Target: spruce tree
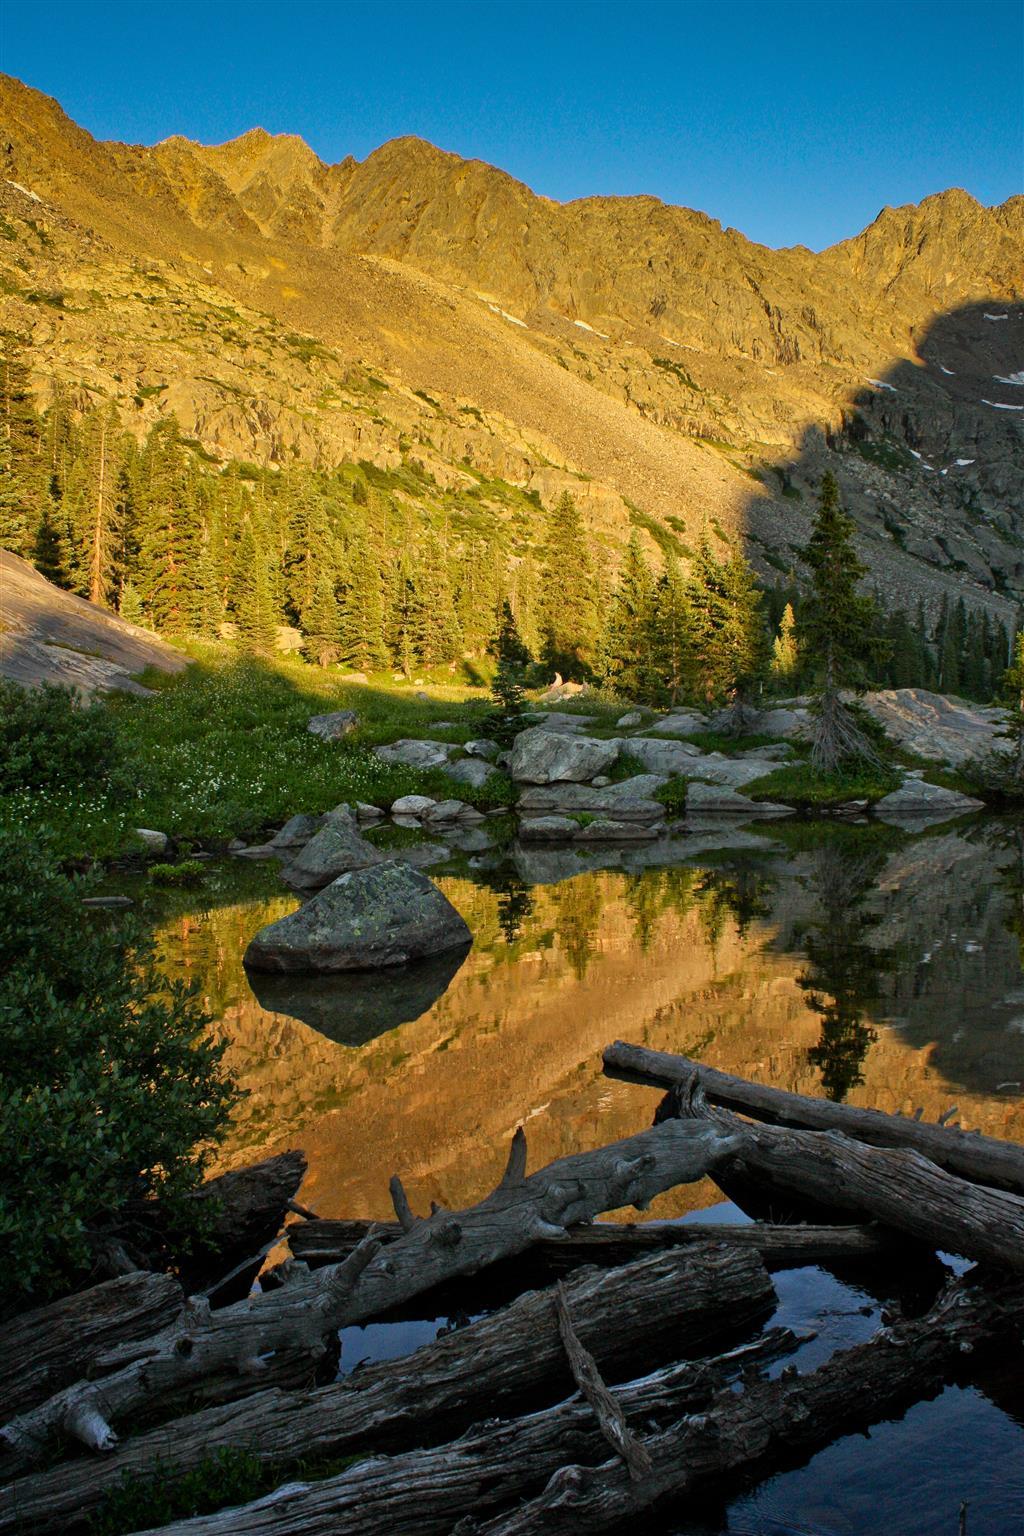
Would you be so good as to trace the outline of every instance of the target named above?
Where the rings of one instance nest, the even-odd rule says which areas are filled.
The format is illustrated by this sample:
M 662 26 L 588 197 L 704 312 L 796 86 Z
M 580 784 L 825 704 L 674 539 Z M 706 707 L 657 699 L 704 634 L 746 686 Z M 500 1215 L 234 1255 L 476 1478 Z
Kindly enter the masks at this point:
M 575 499 L 566 491 L 549 514 L 540 604 L 539 626 L 542 655 L 546 666 L 566 678 L 585 680 L 589 677 L 596 650 L 600 626 L 599 596 L 595 588 L 595 573 L 584 525 Z
M 654 604 L 654 659 L 657 682 L 651 702 L 673 706 L 679 702 L 690 687 L 694 671 L 693 622 L 686 580 L 675 555 L 669 555 L 655 593 Z
M 841 508 L 838 484 L 830 471 L 822 479 L 818 508 L 809 542 L 799 556 L 811 572 L 811 585 L 797 615 L 797 637 L 801 652 L 816 678 L 811 764 L 820 772 L 833 773 L 849 758 L 872 759 L 874 755 L 867 738 L 849 707 L 842 700 L 841 689 L 863 690 L 867 683 L 866 667 L 880 655 L 877 608 L 873 599 L 857 591 L 866 569 L 853 548 L 854 521 Z
M 332 665 L 338 660 L 340 648 L 339 642 L 340 616 L 334 581 L 327 571 L 320 572 L 311 601 L 302 615 L 302 628 L 304 633 L 303 652 L 307 660 L 321 667 Z
M 610 604 L 601 647 L 603 655 L 602 677 L 616 693 L 641 701 L 650 701 L 655 685 L 654 629 L 655 625 L 655 583 L 638 535 L 635 530 L 630 539 Z
M 789 691 L 795 686 L 798 668 L 798 651 L 796 637 L 796 621 L 792 604 L 787 602 L 780 618 L 777 632 L 772 647 L 771 671 L 772 677 L 780 690 Z
M 510 604 L 506 599 L 502 605 L 498 633 L 493 647 L 498 661 L 490 693 L 496 705 L 506 721 L 520 713 L 525 696 L 525 679 L 532 657 L 521 639 Z
M 247 524 L 240 543 L 240 559 L 250 572 L 249 580 L 244 586 L 236 604 L 235 615 L 240 647 L 250 654 L 266 654 L 274 650 L 278 619 L 268 567 L 260 552 L 251 522 Z

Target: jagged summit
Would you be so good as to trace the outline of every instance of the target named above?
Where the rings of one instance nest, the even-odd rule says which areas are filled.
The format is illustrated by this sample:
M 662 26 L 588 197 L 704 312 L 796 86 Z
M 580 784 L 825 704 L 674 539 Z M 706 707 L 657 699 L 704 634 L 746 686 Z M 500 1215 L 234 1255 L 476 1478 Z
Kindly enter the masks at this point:
M 0 207 L 15 236 L 0 242 L 3 324 L 30 338 L 40 395 L 60 382 L 81 404 L 112 399 L 141 430 L 171 410 L 207 454 L 273 462 L 364 457 L 389 464 L 416 452 L 442 481 L 474 469 L 529 483 L 543 498 L 573 486 L 600 536 L 622 543 L 631 526 L 681 553 L 712 514 L 725 535 L 741 534 L 764 567 L 788 571 L 802 538 L 808 491 L 830 462 L 861 525 L 866 555 L 908 590 L 955 593 L 966 585 L 996 606 L 1024 590 L 1024 241 L 1024 196 L 990 209 L 955 187 L 904 207 L 885 207 L 864 231 L 821 252 L 761 247 L 708 215 L 644 195 L 548 200 L 503 171 L 407 135 L 330 166 L 298 136 L 255 128 L 222 145 L 201 146 L 178 134 L 152 147 L 96 142 L 50 99 L 11 77 L 0 77 Z M 350 386 L 363 369 L 380 382 L 373 397 Z

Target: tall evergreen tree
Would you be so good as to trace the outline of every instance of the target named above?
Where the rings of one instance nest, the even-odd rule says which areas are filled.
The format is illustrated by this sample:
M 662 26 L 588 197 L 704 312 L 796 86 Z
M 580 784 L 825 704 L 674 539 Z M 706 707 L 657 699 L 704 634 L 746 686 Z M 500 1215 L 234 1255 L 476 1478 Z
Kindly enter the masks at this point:
M 546 665 L 566 678 L 587 679 L 595 657 L 600 628 L 599 596 L 595 588 L 595 571 L 582 519 L 575 499 L 565 491 L 548 517 L 545 555 L 538 626 L 543 659 Z
M 602 642 L 604 680 L 618 693 L 640 700 L 649 698 L 655 686 L 656 664 L 654 639 L 655 621 L 655 582 L 636 531 L 630 538 L 610 604 Z
M 866 666 L 879 657 L 878 614 L 874 601 L 857 590 L 867 569 L 857 555 L 852 542 L 855 525 L 841 507 L 838 484 L 830 471 L 823 476 L 818 507 L 809 542 L 799 556 L 811 572 L 811 587 L 797 615 L 797 635 L 802 655 L 817 675 L 811 762 L 818 771 L 834 772 L 847 758 L 872 758 L 872 750 L 852 711 L 841 699 L 841 689 L 863 690 L 867 682 Z
M 781 690 L 787 691 L 795 687 L 798 669 L 798 651 L 796 637 L 796 621 L 792 603 L 787 602 L 779 619 L 778 628 L 772 647 L 771 670 L 772 678 Z
M 326 667 L 336 662 L 339 656 L 340 615 L 334 582 L 328 570 L 322 570 L 318 577 L 312 598 L 302 615 L 302 626 L 304 633 L 303 652 L 308 660 L 321 667 Z

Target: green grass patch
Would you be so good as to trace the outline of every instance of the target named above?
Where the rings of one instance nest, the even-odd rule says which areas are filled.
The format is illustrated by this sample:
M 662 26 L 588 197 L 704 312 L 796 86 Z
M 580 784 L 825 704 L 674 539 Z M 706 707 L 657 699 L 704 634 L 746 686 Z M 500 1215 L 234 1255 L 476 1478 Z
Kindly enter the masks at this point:
M 831 776 L 817 773 L 808 761 L 781 766 L 746 788 L 743 792 L 755 800 L 778 800 L 802 808 L 826 808 L 854 800 L 865 800 L 872 804 L 898 788 L 902 778 L 897 770 L 886 765 L 855 764 Z
M 156 886 L 193 888 L 200 884 L 206 872 L 205 862 L 193 859 L 187 859 L 178 863 L 157 864 L 150 867 L 148 874 L 151 884 Z

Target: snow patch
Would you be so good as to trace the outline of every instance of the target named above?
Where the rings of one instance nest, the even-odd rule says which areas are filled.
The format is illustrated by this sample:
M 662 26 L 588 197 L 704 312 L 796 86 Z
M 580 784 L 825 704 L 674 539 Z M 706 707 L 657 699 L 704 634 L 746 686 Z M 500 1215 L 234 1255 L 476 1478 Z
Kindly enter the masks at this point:
M 889 383 L 872 378 L 868 378 L 867 382 L 876 388 L 886 390 L 894 393 L 898 393 L 897 389 Z
M 602 339 L 609 339 L 608 334 L 600 332 L 586 322 L 577 319 L 573 323 L 576 327 L 588 332 Z
M 680 344 L 676 341 L 671 339 L 663 334 L 659 333 L 661 339 L 671 346 L 679 348 Z
M 1020 387 L 1024 387 L 1024 370 L 1020 370 L 1012 373 L 1006 376 L 994 376 L 995 381 L 1002 384 Z
M 908 447 L 908 450 L 914 458 L 920 461 L 924 457 L 921 453 Z
M 995 402 L 982 398 L 981 403 L 996 409 L 1007 411 L 1020 411 L 1024 412 L 1024 405 L 1012 404 L 1000 402 Z
M 41 203 L 42 199 L 38 194 L 19 183 L 8 179 L 7 184 L 11 186 L 35 202 Z
M 1002 321 L 1006 321 L 1009 317 L 1008 313 L 996 314 L 992 314 L 985 312 L 983 318 L 986 320 L 993 322 Z
M 529 328 L 525 321 L 505 311 L 497 305 L 492 303 L 488 302 L 487 306 L 491 311 L 507 321 L 523 328 Z
M 955 376 L 955 372 L 951 370 L 943 365 L 939 364 L 940 371 L 949 376 Z
M 955 460 L 955 465 L 958 467 L 967 467 L 976 463 L 975 459 L 959 458 Z

